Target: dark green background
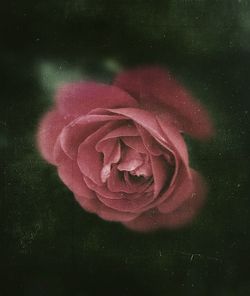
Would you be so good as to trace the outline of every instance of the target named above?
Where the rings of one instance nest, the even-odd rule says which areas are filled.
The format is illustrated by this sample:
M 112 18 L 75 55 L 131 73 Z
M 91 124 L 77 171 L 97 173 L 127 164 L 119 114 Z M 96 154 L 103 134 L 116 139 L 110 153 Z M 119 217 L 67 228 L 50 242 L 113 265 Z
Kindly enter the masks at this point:
M 9 1 L 1 2 L 0 19 L 0 68 L 1 125 L 0 142 L 3 179 L 0 210 L 0 295 L 122 295 L 250 295 L 250 247 L 249 150 L 250 37 L 250 1 L 190 1 L 121 1 L 81 0 Z M 60 181 L 54 168 L 43 161 L 36 150 L 34 137 L 39 118 L 52 102 L 53 91 L 60 82 L 84 78 L 110 82 L 117 68 L 148 64 L 158 64 L 168 67 L 207 107 L 215 121 L 217 137 L 209 143 L 199 143 L 187 137 L 193 167 L 202 172 L 211 187 L 207 203 L 200 215 L 191 226 L 177 231 L 160 231 L 148 234 L 141 234 L 128 231 L 121 225 L 104 221 L 82 210 L 74 200 L 72 194 Z

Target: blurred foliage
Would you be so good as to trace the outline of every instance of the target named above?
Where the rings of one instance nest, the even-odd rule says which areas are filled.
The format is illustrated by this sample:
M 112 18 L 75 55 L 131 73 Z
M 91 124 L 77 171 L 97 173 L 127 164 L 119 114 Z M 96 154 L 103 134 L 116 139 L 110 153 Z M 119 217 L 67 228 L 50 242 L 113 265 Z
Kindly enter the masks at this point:
M 3 189 L 0 200 L 0 229 L 1 295 L 66 295 L 98 295 L 105 292 L 111 295 L 235 295 L 244 296 L 250 293 L 249 267 L 250 263 L 249 167 L 249 143 L 250 43 L 250 1 L 216 1 L 200 0 L 166 1 L 56 0 L 34 1 L 7 1 L 1 5 L 0 18 L 1 25 L 0 64 L 1 91 L 0 110 L 1 115 L 0 147 L 2 159 Z M 199 143 L 186 136 L 193 167 L 201 171 L 209 183 L 210 191 L 207 203 L 201 214 L 192 225 L 177 231 L 160 231 L 148 234 L 133 233 L 118 224 L 106 222 L 82 210 L 74 200 L 72 194 L 59 180 L 55 170 L 41 159 L 36 149 L 35 134 L 40 116 L 51 105 L 54 90 L 62 82 L 83 79 L 90 79 L 111 82 L 115 73 L 123 68 L 143 64 L 158 64 L 168 67 L 181 82 L 208 108 L 216 124 L 217 137 L 209 143 Z

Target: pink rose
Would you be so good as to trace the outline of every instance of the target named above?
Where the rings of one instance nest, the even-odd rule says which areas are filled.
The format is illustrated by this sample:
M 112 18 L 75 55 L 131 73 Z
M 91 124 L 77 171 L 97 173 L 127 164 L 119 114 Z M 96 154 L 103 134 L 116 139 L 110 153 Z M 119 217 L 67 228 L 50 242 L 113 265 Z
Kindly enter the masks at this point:
M 202 106 L 190 96 L 190 94 L 173 79 L 168 72 L 156 67 L 137 69 L 121 73 L 116 78 L 112 86 L 94 82 L 80 82 L 63 85 L 57 92 L 55 106 L 42 118 L 38 132 L 38 143 L 41 153 L 46 160 L 57 167 L 60 178 L 73 193 L 79 204 L 86 210 L 96 214 L 106 220 L 120 222 L 131 229 L 141 231 L 147 231 L 159 228 L 173 228 L 183 225 L 192 220 L 203 202 L 205 194 L 205 186 L 200 175 L 189 166 L 189 160 L 187 148 L 182 135 L 182 131 L 198 139 L 205 139 L 210 137 L 213 133 L 212 125 L 208 115 Z

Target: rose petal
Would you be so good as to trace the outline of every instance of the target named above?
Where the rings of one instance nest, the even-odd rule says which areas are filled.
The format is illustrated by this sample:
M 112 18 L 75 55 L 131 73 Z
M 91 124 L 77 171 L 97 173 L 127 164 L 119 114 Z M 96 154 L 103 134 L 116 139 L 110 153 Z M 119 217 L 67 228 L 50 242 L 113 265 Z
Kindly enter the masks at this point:
M 112 138 L 104 141 L 100 141 L 96 144 L 95 149 L 99 152 L 103 153 L 104 159 L 104 165 L 111 163 L 116 163 L 120 160 L 121 154 L 121 150 L 120 146 L 121 146 L 118 140 L 114 138 Z
M 94 192 L 87 187 L 83 179 L 83 177 L 78 166 L 77 166 L 76 162 L 71 160 L 72 159 L 67 158 L 62 162 L 58 168 L 58 173 L 61 179 L 69 189 L 79 196 L 83 196 L 87 198 L 94 198 L 95 196 Z
M 103 184 L 101 177 L 101 172 L 103 165 L 101 155 L 95 148 L 96 144 L 100 139 L 104 137 L 104 135 L 111 131 L 114 126 L 113 122 L 108 122 L 94 133 L 92 134 L 88 137 L 79 145 L 77 158 L 77 162 L 80 169 L 84 176 L 86 176 L 92 180 L 94 182 L 99 185 Z
M 110 177 L 107 182 L 108 189 L 112 192 L 122 192 L 130 194 L 133 193 L 138 193 L 142 192 L 149 186 L 146 181 L 145 179 L 140 181 L 139 183 L 132 183 L 130 182 L 128 183 L 125 177 L 126 173 L 124 174 L 124 178 L 121 178 L 119 174 L 122 174 L 115 168 L 117 167 L 113 167 L 111 171 Z
M 130 148 L 126 147 L 124 147 L 122 153 L 122 157 L 120 162 L 117 167 L 119 171 L 132 171 L 134 170 L 143 164 L 144 161 L 141 155 L 134 150 Z
M 159 144 L 152 136 L 148 131 L 143 128 L 139 126 L 137 126 L 137 128 L 139 132 L 143 142 L 146 149 L 149 153 L 150 154 L 155 156 L 159 156 L 159 155 L 163 154 L 163 150 L 161 146 Z
M 73 121 L 63 129 L 60 138 L 62 147 L 65 153 L 72 159 L 76 157 L 80 143 L 104 124 L 109 121 L 117 121 L 117 125 L 122 124 L 118 122 L 120 122 L 123 117 L 119 116 L 97 115 L 86 115 L 80 117 Z
M 108 207 L 103 204 L 97 199 L 87 199 L 80 196 L 75 195 L 75 197 L 78 202 L 85 210 L 96 214 L 100 217 L 105 220 L 122 222 L 129 221 L 136 218 L 139 215 L 135 213 L 125 212 L 120 212 L 116 210 L 114 210 Z
M 53 154 L 54 160 L 57 165 L 58 166 L 59 166 L 61 162 L 65 161 L 68 157 L 63 150 L 61 146 L 60 136 L 59 136 L 56 141 L 55 145 L 54 146 Z
M 187 148 L 186 144 L 183 138 L 177 129 L 172 125 L 170 120 L 168 120 L 167 116 L 156 115 L 156 118 L 162 130 L 162 132 L 166 137 L 168 142 L 171 143 L 171 147 L 175 147 L 175 154 L 178 154 L 183 162 L 186 166 L 187 167 L 189 167 L 189 160 Z
M 167 124 L 165 120 L 162 120 L 150 113 L 146 111 L 132 108 L 122 108 L 118 109 L 113 109 L 112 112 L 132 118 L 145 129 L 150 132 L 153 137 L 165 147 L 167 151 L 174 153 L 175 159 L 176 171 L 178 171 L 180 165 L 180 160 L 184 163 L 186 172 L 190 175 L 190 172 L 188 162 L 188 154 L 186 149 L 186 145 L 182 138 L 177 129 L 172 126 Z M 138 129 L 140 133 L 144 129 Z
M 52 111 L 46 113 L 41 120 L 39 125 L 37 139 L 38 143 L 38 147 L 42 155 L 48 162 L 52 164 L 56 164 L 56 162 L 54 158 L 54 147 L 58 137 L 63 127 L 69 123 L 69 122 L 73 119 L 69 117 L 65 118 L 59 114 L 56 110 L 52 110 Z
M 168 166 L 167 162 L 166 161 L 163 156 L 154 156 L 152 155 L 150 156 L 152 168 L 154 179 L 154 193 L 155 197 L 158 196 L 158 195 L 165 186 L 168 185 L 169 181 L 172 172 Z
M 148 111 L 136 108 L 121 108 L 117 109 L 107 109 L 113 113 L 124 116 L 131 119 L 143 127 L 160 141 L 164 143 L 165 144 L 169 144 L 166 142 L 166 138 L 162 135 L 162 131 L 153 113 L 148 112 Z
M 104 184 L 109 177 L 111 169 L 111 165 L 116 163 L 120 160 L 121 156 L 121 147 L 120 142 L 116 139 L 112 138 L 105 141 L 99 142 L 97 143 L 101 144 L 98 146 L 99 150 L 95 149 L 99 152 L 101 152 L 104 154 L 104 158 L 103 167 L 101 173 L 101 179 Z M 94 146 L 97 147 L 97 146 L 98 145 Z
M 162 204 L 169 198 L 172 196 L 174 191 L 175 191 L 178 186 L 178 190 L 182 190 L 180 188 L 188 188 L 190 187 L 185 187 L 187 183 L 188 185 L 189 183 L 185 179 L 192 180 L 192 179 L 188 173 L 185 166 L 181 165 L 178 171 L 173 167 L 171 166 L 168 168 L 169 172 L 166 183 L 167 187 L 165 191 L 166 192 L 161 193 L 157 198 L 155 198 L 151 204 L 149 204 L 141 210 L 146 211 L 156 207 Z M 180 195 L 178 199 L 173 204 L 176 206 L 182 203 L 187 197 L 187 195 Z M 191 180 L 190 184 L 190 186 L 192 188 L 192 182 Z M 156 194 L 153 195 L 156 196 Z M 192 189 L 189 190 L 191 191 Z
M 137 130 L 134 125 L 132 125 L 128 123 L 125 124 L 113 130 L 104 137 L 100 142 L 108 139 L 117 138 L 128 136 L 131 137 L 135 137 L 139 135 Z M 97 150 L 98 148 L 98 143 L 97 145 Z M 113 117 L 110 114 L 111 118 Z
M 121 108 L 117 109 L 108 110 L 116 114 L 122 115 L 128 118 L 133 118 L 137 125 L 137 128 L 140 134 L 145 133 L 141 136 L 146 138 L 149 142 L 148 144 L 144 138 L 145 147 L 148 149 L 155 150 L 152 154 L 158 155 L 162 154 L 162 147 L 160 150 L 156 144 L 151 147 L 146 145 L 152 145 L 152 139 L 146 134 L 150 133 L 153 138 L 168 151 L 175 154 L 175 158 L 179 154 L 188 168 L 188 156 L 185 143 L 182 138 L 178 130 L 173 126 L 169 125 L 169 128 L 165 129 L 165 125 L 161 126 L 159 122 L 159 118 L 154 114 L 144 110 L 132 108 Z M 145 130 L 148 132 L 143 132 Z M 176 143 L 173 142 L 176 140 Z
M 194 189 L 192 193 L 181 206 L 175 211 L 170 214 L 169 213 L 168 223 L 169 227 L 174 228 L 174 227 L 178 227 L 188 223 L 192 221 L 196 214 L 197 215 L 199 210 L 202 206 L 204 203 L 207 192 L 207 186 L 204 180 L 197 172 L 193 171 L 192 171 L 194 187 Z
M 184 166 L 183 165 L 177 176 L 175 181 L 171 186 L 168 191 L 164 194 L 163 195 L 163 199 L 165 194 L 166 197 L 165 200 L 160 204 L 158 206 L 159 211 L 163 213 L 169 213 L 174 211 L 182 205 L 195 191 L 195 185 L 193 177 L 194 175 L 193 170 L 191 170 L 191 178 L 189 175 L 186 170 Z
M 131 191 L 131 188 L 127 186 L 127 185 L 122 177 L 119 175 L 123 174 L 116 169 L 118 168 L 113 167 L 111 170 L 110 178 L 107 180 L 107 184 L 108 190 L 110 190 L 112 192 L 119 192 L 130 193 L 134 193 L 134 191 Z
M 145 194 L 138 193 L 134 193 L 135 197 L 134 198 L 126 198 L 127 194 L 124 194 L 124 198 L 118 199 L 114 199 L 106 198 L 100 195 L 98 196 L 99 200 L 107 206 L 115 210 L 121 211 L 137 213 L 141 212 L 141 209 L 151 203 L 154 199 L 154 195 L 151 193 L 143 193 Z M 130 197 L 134 195 L 132 194 L 131 193 Z M 139 198 L 135 198 L 138 196 L 139 196 Z
M 114 84 L 127 91 L 136 98 L 141 106 L 149 110 L 159 110 L 163 112 L 164 108 L 167 112 L 172 114 L 178 122 L 180 128 L 191 135 L 198 138 L 208 138 L 214 134 L 212 123 L 208 114 L 201 104 L 192 97 L 190 93 L 177 82 L 170 74 L 170 73 L 158 67 L 150 67 L 146 68 L 139 68 L 134 70 L 123 72 L 116 77 Z
M 195 186 L 196 190 L 196 194 L 191 194 L 184 204 L 179 208 L 177 210 L 167 214 L 160 213 L 157 209 L 153 209 L 146 212 L 137 218 L 128 222 L 122 223 L 127 227 L 132 230 L 137 231 L 145 231 L 143 232 L 152 231 L 161 228 L 167 228 L 171 229 L 180 227 L 189 223 L 195 218 L 204 202 L 204 199 L 207 191 L 206 186 L 202 178 L 197 173 L 193 171 L 193 179 Z
M 149 192 L 153 193 L 154 188 L 153 187 L 153 179 L 152 177 L 148 178 L 140 177 L 137 179 L 138 178 L 133 178 L 131 174 L 128 172 L 124 172 L 124 179 L 128 187 L 134 187 L 135 189 L 134 191 L 139 193 L 140 192 Z M 144 186 L 145 183 L 145 187 L 141 190 L 140 191 L 140 186 Z M 127 195 L 126 198 L 130 199 L 129 195 L 128 197 Z M 140 195 L 137 196 L 140 197 Z M 136 198 L 134 197 L 133 197 L 131 198 Z M 136 189 L 137 187 L 137 191 Z
M 124 144 L 125 144 L 131 148 L 135 150 L 139 153 L 142 153 L 147 154 L 147 151 L 143 143 L 141 138 L 139 136 L 135 137 L 126 136 L 121 138 Z
M 143 157 L 144 161 L 143 164 L 134 170 L 134 174 L 137 176 L 143 176 L 148 178 L 148 177 L 152 176 L 152 167 L 150 163 L 149 162 L 148 157 L 149 159 L 148 155 Z
M 96 108 L 101 107 L 107 108 L 128 107 L 134 107 L 138 105 L 135 99 L 123 90 L 115 86 L 108 85 L 100 83 L 90 82 L 82 82 L 64 84 L 59 88 L 57 92 L 56 97 L 57 104 L 59 109 L 62 114 L 69 114 L 75 117 L 86 114 L 90 111 Z
M 150 210 L 142 214 L 138 217 L 128 222 L 127 221 L 122 224 L 131 230 L 143 232 L 147 232 L 152 231 L 158 229 L 162 227 L 162 220 L 161 222 L 163 215 L 167 220 L 167 215 L 160 214 L 157 210 L 153 209 Z
M 124 198 L 125 194 L 124 192 L 114 192 L 110 191 L 104 183 L 100 186 L 99 186 L 95 183 L 89 178 L 88 177 L 84 177 L 84 180 L 86 184 L 89 188 L 97 193 L 102 196 L 106 198 L 113 199 L 119 199 Z
M 185 142 L 177 129 L 173 126 L 171 122 L 164 118 L 157 115 L 154 116 L 153 114 L 143 110 L 131 108 L 121 108 L 112 110 L 112 112 L 122 115 L 126 116 L 129 118 L 134 118 L 134 121 L 141 125 L 145 129 L 163 145 L 168 150 L 172 150 L 174 146 L 176 152 L 180 155 L 184 163 L 188 166 L 188 155 Z

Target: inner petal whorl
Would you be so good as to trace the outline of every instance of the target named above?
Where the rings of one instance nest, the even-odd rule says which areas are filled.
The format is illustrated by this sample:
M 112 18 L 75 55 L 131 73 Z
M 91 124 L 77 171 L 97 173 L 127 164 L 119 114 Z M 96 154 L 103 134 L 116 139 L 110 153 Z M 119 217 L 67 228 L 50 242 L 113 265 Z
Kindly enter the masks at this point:
M 144 162 L 142 155 L 136 151 L 124 145 L 123 144 L 122 151 L 122 156 L 117 168 L 121 171 L 126 171 L 131 172 L 135 170 L 143 164 Z

